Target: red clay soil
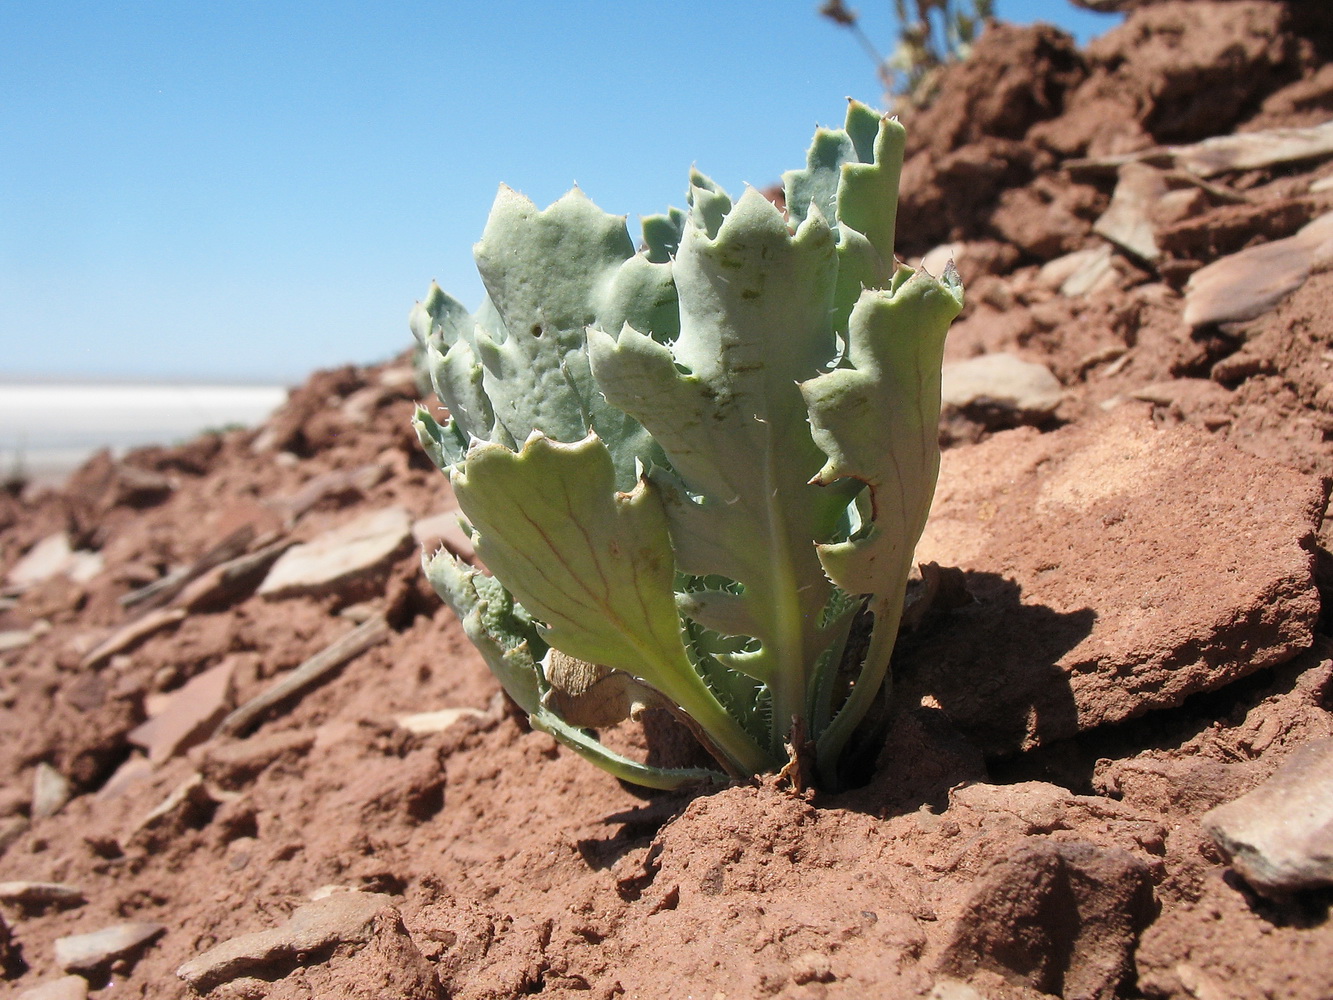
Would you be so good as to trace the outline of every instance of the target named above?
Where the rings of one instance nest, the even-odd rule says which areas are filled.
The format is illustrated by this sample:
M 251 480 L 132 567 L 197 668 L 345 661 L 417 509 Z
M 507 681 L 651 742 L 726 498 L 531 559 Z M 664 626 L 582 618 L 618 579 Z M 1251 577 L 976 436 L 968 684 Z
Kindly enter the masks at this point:
M 969 293 L 947 360 L 1003 351 L 1047 366 L 1062 383 L 1062 403 L 1030 429 L 1004 430 L 1003 408 L 954 415 L 944 469 L 1024 468 L 1010 480 L 950 484 L 934 545 L 960 568 L 967 595 L 926 613 L 897 657 L 901 693 L 888 737 L 862 787 L 836 795 L 799 792 L 770 780 L 706 793 L 651 793 L 623 786 L 525 726 L 420 573 L 418 544 L 394 542 L 353 576 L 285 593 L 257 592 L 275 552 L 390 507 L 418 520 L 451 509 L 447 483 L 420 453 L 407 423 L 417 394 L 406 362 L 315 374 L 265 427 L 92 460 L 62 488 L 0 494 L 0 570 L 10 572 L 52 535 L 101 560 L 9 583 L 0 624 L 0 993 L 31 997 L 586 997 L 1289 998 L 1333 997 L 1333 892 L 1325 884 L 1265 896 L 1239 875 L 1200 818 L 1262 784 L 1302 747 L 1333 735 L 1333 634 L 1329 527 L 1321 527 L 1333 445 L 1333 253 L 1313 261 L 1293 292 L 1248 319 L 1191 327 L 1181 318 L 1188 276 L 1228 254 L 1288 237 L 1333 208 L 1333 155 L 1193 176 L 1151 150 L 1221 135 L 1317 125 L 1333 118 L 1333 26 L 1322 2 L 1171 0 L 1145 5 L 1084 52 L 1054 28 L 994 26 L 910 128 L 899 251 L 909 257 L 951 240 Z M 1125 173 L 1111 158 L 1129 153 L 1163 175 L 1150 213 L 1159 252 L 1148 259 L 1094 233 Z M 1045 689 L 1065 699 L 1064 717 L 1035 688 L 1010 733 L 985 717 L 990 703 L 946 690 L 984 691 L 1000 655 L 1044 664 Z M 357 627 L 369 646 L 251 720 L 218 721 Z M 1183 471 L 1171 482 L 1125 471 L 1143 489 L 1133 504 L 1078 485 L 1134 459 Z M 1073 251 L 1105 247 L 1110 265 L 1092 289 L 1069 293 L 1044 265 Z M 653 719 L 606 736 L 629 750 L 675 738 Z M 122 944 L 80 960 L 69 938 L 120 926 Z M 470 709 L 435 731 L 413 731 L 401 717 L 443 709 Z M 143 587 L 194 566 L 195 581 L 143 599 Z M 1147 547 L 1122 533 L 1140 508 L 1158 536 Z M 1128 552 L 1150 583 L 1127 593 Z M 1169 599 L 1180 603 L 1169 629 L 1151 616 Z M 1152 582 L 1188 581 L 1154 597 Z M 948 532 L 972 524 L 975 544 Z

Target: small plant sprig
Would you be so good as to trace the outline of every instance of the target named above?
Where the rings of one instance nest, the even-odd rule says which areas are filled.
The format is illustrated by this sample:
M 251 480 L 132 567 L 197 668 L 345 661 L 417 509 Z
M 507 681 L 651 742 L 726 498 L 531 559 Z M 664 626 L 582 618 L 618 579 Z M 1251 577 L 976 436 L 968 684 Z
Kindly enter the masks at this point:
M 858 14 L 841 0 L 826 0 L 817 9 L 821 15 L 852 32 L 873 61 L 891 107 L 902 110 L 923 107 L 933 102 L 941 72 L 950 63 L 967 59 L 983 25 L 994 17 L 993 0 L 914 0 L 910 11 L 907 0 L 893 0 L 899 31 L 899 41 L 891 55 L 884 57 L 861 27 Z
M 914 549 L 925 522 L 937 475 L 940 369 L 946 328 L 961 308 L 962 287 L 951 266 L 939 279 L 896 263 L 892 248 L 905 133 L 897 121 L 852 101 L 843 129 L 818 129 L 804 168 L 784 174 L 786 216 L 753 188 L 736 201 L 698 171 L 691 172 L 686 208 L 643 219 L 643 248 L 636 252 L 622 216 L 608 215 L 575 189 L 545 210 L 502 186 L 475 254 L 488 296 L 474 315 L 435 285 L 411 313 L 411 328 L 425 351 L 432 384 L 450 414 L 443 424 L 419 407 L 413 425 L 428 455 L 449 477 L 486 574 L 440 550 L 424 561 L 428 577 L 531 723 L 620 778 L 658 788 L 779 770 L 808 739 L 822 786 L 838 786 L 840 756 L 883 689 Z M 722 769 L 652 767 L 604 748 L 593 731 L 647 708 L 665 707 L 688 725 Z

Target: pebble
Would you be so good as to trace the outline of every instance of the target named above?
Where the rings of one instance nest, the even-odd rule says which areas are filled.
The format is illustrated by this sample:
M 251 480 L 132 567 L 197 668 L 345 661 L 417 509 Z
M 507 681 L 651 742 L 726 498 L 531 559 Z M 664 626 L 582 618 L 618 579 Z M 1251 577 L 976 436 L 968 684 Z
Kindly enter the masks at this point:
M 962 981 L 945 977 L 936 980 L 929 995 L 927 1000 L 987 1000 L 982 994 L 970 985 Z
M 6 652 L 21 648 L 29 644 L 36 638 L 36 634 L 33 630 L 25 629 L 0 630 L 0 653 Z
M 1299 891 L 1333 885 L 1333 739 L 1321 739 L 1302 746 L 1263 784 L 1233 801 L 1209 811 L 1202 818 L 1203 827 L 1223 851 L 1238 874 L 1259 893 L 1280 898 Z
M 186 617 L 186 610 L 178 608 L 157 608 L 146 613 L 123 626 L 89 652 L 80 663 L 81 669 L 88 670 L 97 669 L 116 655 L 135 646 L 157 632 L 175 626 Z
M 1176 165 L 1201 177 L 1208 177 L 1227 172 L 1258 169 L 1283 163 L 1325 157 L 1333 154 L 1333 120 L 1315 126 L 1299 128 L 1283 128 L 1213 137 L 1191 145 L 1170 147 Z
M 56 815 L 72 797 L 72 790 L 68 779 L 49 763 L 39 762 L 34 769 L 31 814 L 34 821 Z
M 1132 957 L 1140 934 L 1156 916 L 1150 866 L 1140 857 L 1125 850 L 1078 841 L 1057 841 L 1034 835 L 1014 847 L 976 878 L 968 899 L 954 919 L 947 942 L 936 964 L 938 972 L 963 978 L 984 969 L 998 970 L 1015 984 L 1080 1000 L 1118 995 L 1125 980 L 1133 975 Z
M 166 826 L 184 823 L 190 811 L 204 810 L 216 805 L 216 800 L 206 786 L 202 775 L 198 772 L 193 772 L 170 792 L 164 800 L 136 822 L 122 841 L 152 848 L 154 831 Z
M 256 551 L 244 554 L 213 567 L 184 585 L 173 599 L 173 604 L 193 613 L 212 610 L 242 599 L 251 593 L 275 561 L 294 543 L 291 539 L 280 538 L 271 544 L 262 547 Z
M 167 930 L 166 925 L 145 921 L 130 921 L 113 925 L 94 932 L 57 938 L 54 944 L 56 963 L 62 970 L 72 973 L 96 973 L 117 959 L 127 956 L 154 940 Z

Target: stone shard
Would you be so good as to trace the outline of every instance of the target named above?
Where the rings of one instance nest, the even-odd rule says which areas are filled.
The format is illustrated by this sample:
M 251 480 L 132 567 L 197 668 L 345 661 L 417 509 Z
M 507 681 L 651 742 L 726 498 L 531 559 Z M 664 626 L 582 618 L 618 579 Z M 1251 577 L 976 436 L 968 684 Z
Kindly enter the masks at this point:
M 1074 298 L 1085 296 L 1115 286 L 1118 276 L 1113 261 L 1113 253 L 1110 246 L 1104 243 L 1097 246 L 1078 250 L 1049 261 L 1040 269 L 1037 279 L 1041 286 L 1059 291 L 1064 296 Z
M 1213 137 L 1191 145 L 1174 147 L 1170 151 L 1178 166 L 1202 177 L 1209 177 L 1228 172 L 1258 169 L 1287 163 L 1333 157 L 1333 120 L 1315 126 L 1296 128 L 1283 128 Z
M 1118 181 L 1110 205 L 1094 226 L 1094 232 L 1143 261 L 1153 263 L 1161 257 L 1161 251 L 1157 243 L 1151 211 L 1167 193 L 1166 179 L 1160 171 L 1141 163 L 1128 163 L 1120 168 Z
M 152 763 L 159 764 L 181 753 L 208 737 L 230 708 L 234 660 L 227 659 L 191 679 L 169 695 L 159 711 L 128 734 L 127 739 L 132 743 L 145 749 Z
M 417 734 L 427 734 L 441 732 L 465 718 L 485 718 L 488 713 L 476 709 L 455 707 L 398 716 L 395 720 L 398 726 Z
M 1039 422 L 1052 415 L 1063 399 L 1063 386 L 1045 365 L 1024 361 L 1008 353 L 992 353 L 944 365 L 941 377 L 942 408 L 945 414 L 956 412 L 981 415 L 988 426 L 998 421 L 1013 425 L 1019 423 Z M 1000 421 L 1000 416 L 1008 416 L 1007 421 Z
M 43 881 L 20 880 L 0 882 L 0 902 L 16 906 L 25 911 L 40 910 L 47 907 L 57 907 L 64 908 L 78 906 L 86 902 L 85 894 L 76 887 L 63 883 Z
M 390 897 L 382 894 L 354 892 L 337 892 L 298 908 L 282 927 L 240 936 L 221 943 L 179 967 L 176 974 L 198 993 L 207 993 L 221 985 L 245 978 L 259 978 L 271 983 L 297 969 L 329 962 L 336 952 L 356 955 L 364 949 L 397 956 L 403 961 L 398 984 L 403 992 L 396 995 L 415 998 L 438 995 L 438 983 L 431 969 L 414 946 Z M 379 948 L 365 949 L 371 942 L 378 942 Z
M 1229 858 L 1234 869 L 1259 893 L 1280 898 L 1295 892 L 1333 885 L 1333 739 L 1316 740 L 1296 751 L 1272 777 L 1248 793 L 1205 814 L 1201 820 L 1206 831 Z
M 15 1000 L 87 1000 L 89 987 L 87 979 L 81 976 L 70 975 L 42 983 L 24 990 L 16 995 Z
M 954 619 L 903 641 L 895 682 L 904 699 L 932 698 L 962 732 L 988 752 L 1002 754 L 1071 736 L 1080 731 L 1181 704 L 1191 693 L 1219 688 L 1262 667 L 1280 664 L 1309 646 L 1320 607 L 1310 544 L 1328 498 L 1322 480 L 1244 453 L 1188 425 L 1156 430 L 1140 408 L 1128 405 L 1103 417 L 1042 435 L 1024 428 L 945 453 L 933 510 L 915 558 L 961 568 L 976 603 L 950 613 Z
M 87 582 L 102 571 L 102 558 L 100 554 L 84 550 L 74 551 L 70 545 L 68 536 L 62 531 L 44 538 L 35 544 L 7 573 L 5 581 L 9 588 L 22 590 L 55 576 L 62 574 L 77 582 Z
M 129 957 L 166 932 L 167 928 L 157 922 L 131 921 L 113 925 L 94 932 L 58 938 L 55 942 L 55 956 L 57 965 L 68 973 L 96 973 L 118 959 Z
M 938 973 L 964 978 L 982 968 L 997 971 L 1012 981 L 1071 1000 L 1101 1000 L 1119 995 L 1119 987 L 1133 972 L 1132 956 L 1140 933 L 1152 922 L 1156 911 L 1149 864 L 1128 851 L 1081 842 L 1058 842 L 1042 837 L 1031 837 L 980 877 L 971 895 L 958 914 L 937 965 Z
M 1210 325 L 1251 320 L 1271 310 L 1306 281 L 1312 273 L 1333 267 L 1333 211 L 1313 219 L 1292 236 L 1247 248 L 1214 261 L 1193 274 L 1187 282 L 1183 317 L 1186 324 L 1194 329 Z
M 277 559 L 259 588 L 259 593 L 274 598 L 336 591 L 384 568 L 411 544 L 411 517 L 403 508 L 389 507 L 365 514 L 306 543 L 293 546 Z

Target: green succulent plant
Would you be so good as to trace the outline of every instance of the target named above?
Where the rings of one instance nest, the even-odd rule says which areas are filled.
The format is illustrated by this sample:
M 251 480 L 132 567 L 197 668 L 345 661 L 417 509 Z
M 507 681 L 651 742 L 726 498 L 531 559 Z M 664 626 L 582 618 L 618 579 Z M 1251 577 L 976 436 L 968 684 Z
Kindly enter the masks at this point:
M 945 333 L 961 306 L 962 286 L 951 267 L 939 278 L 897 264 L 892 247 L 905 132 L 897 121 L 852 101 L 843 129 L 818 129 L 803 169 L 784 174 L 786 214 L 753 188 L 736 201 L 697 170 L 690 175 L 686 208 L 643 219 L 643 247 L 636 251 L 623 216 L 607 215 L 576 189 L 544 210 L 502 186 L 474 254 L 488 295 L 474 315 L 434 285 L 410 316 L 436 391 L 450 414 L 443 424 L 419 407 L 413 423 L 425 451 L 449 477 L 485 573 L 440 550 L 424 560 L 429 579 L 531 723 L 622 779 L 655 787 L 746 776 L 782 768 L 797 742 L 811 744 L 821 785 L 837 786 L 842 751 L 884 687 L 913 555 L 932 499 L 937 473 L 940 370 Z M 665 707 L 688 725 L 722 768 L 654 768 L 604 748 L 593 731 L 647 707 Z

